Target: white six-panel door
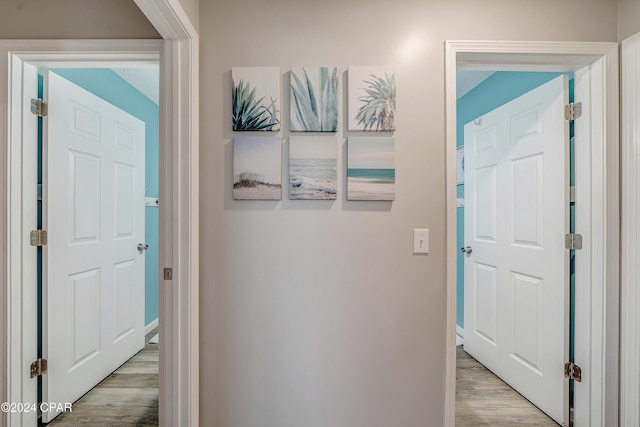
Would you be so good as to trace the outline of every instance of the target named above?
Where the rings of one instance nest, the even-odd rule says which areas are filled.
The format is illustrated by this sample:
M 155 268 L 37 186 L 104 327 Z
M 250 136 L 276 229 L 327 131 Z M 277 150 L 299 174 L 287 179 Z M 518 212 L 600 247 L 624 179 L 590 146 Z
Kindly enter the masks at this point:
M 48 244 L 43 249 L 43 355 L 48 361 L 48 373 L 43 376 L 43 402 L 74 402 L 112 372 L 144 346 L 144 253 L 137 248 L 138 243 L 144 243 L 144 123 L 52 72 L 46 72 L 43 96 L 49 105 L 49 114 L 43 122 L 43 224 L 48 233 Z M 49 422 L 57 413 L 43 413 L 43 422 Z
M 564 235 L 569 231 L 568 161 L 569 122 L 564 120 L 564 107 L 568 100 L 567 77 L 561 76 L 465 125 L 465 245 L 472 249 L 465 256 L 465 284 L 464 303 L 465 332 L 464 349 L 555 420 L 562 425 L 565 411 L 563 365 L 567 361 L 568 315 L 566 308 L 569 275 L 568 251 L 564 249 Z

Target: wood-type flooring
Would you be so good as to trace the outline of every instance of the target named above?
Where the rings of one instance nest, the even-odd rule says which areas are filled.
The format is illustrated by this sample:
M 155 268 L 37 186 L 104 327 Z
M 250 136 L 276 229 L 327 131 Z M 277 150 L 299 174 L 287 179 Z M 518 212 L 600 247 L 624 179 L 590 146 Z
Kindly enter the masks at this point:
M 456 427 L 478 427 L 501 426 L 524 427 L 558 427 L 559 425 L 535 406 L 464 351 L 461 346 L 457 346 L 457 358 L 456 381 Z
M 145 427 L 158 426 L 158 344 L 148 344 L 149 340 L 157 333 L 157 328 L 145 337 L 146 344 L 144 348 L 89 392 L 73 404 L 71 412 L 63 413 L 46 426 L 52 427 L 65 426 L 116 426 L 120 427 L 133 426 Z

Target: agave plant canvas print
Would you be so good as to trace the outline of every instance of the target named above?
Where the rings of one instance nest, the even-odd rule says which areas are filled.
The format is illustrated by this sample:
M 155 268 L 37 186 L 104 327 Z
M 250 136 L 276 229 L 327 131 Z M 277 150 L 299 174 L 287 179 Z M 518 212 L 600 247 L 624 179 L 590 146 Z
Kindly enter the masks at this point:
M 335 137 L 321 136 L 312 137 L 292 136 L 289 142 L 289 198 L 295 200 L 336 200 L 337 176 L 336 172 L 337 156 L 337 143 Z
M 338 67 L 292 67 L 291 74 L 291 87 L 290 108 L 291 114 L 290 131 L 315 132 L 335 132 L 337 128 L 338 106 L 337 96 L 338 86 Z
M 282 175 L 281 170 L 281 141 L 279 137 L 241 137 L 235 136 L 233 142 L 233 172 L 234 176 L 233 193 L 233 198 L 237 200 L 281 200 Z
M 391 201 L 395 200 L 395 139 L 390 137 L 352 137 L 348 138 L 347 155 L 347 200 L 376 200 Z
M 396 93 L 395 72 L 389 68 L 375 67 L 348 67 L 348 97 L 349 131 L 396 131 Z
M 280 131 L 280 74 L 279 67 L 232 67 L 232 122 L 234 131 Z

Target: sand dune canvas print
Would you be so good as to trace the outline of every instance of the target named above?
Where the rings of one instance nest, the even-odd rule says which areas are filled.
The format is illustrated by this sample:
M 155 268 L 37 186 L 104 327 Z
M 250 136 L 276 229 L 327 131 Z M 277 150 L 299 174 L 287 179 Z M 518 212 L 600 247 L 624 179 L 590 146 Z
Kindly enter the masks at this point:
M 234 137 L 233 144 L 233 155 L 234 159 L 233 166 L 234 179 L 233 190 L 233 198 L 237 200 L 281 200 L 282 189 L 281 156 L 281 141 L 279 137 Z
M 388 137 L 349 137 L 347 151 L 347 200 L 375 200 L 390 201 L 395 200 L 395 139 Z
M 353 131 L 396 131 L 396 90 L 395 73 L 392 69 L 381 67 L 348 67 L 348 130 Z
M 292 67 L 291 71 L 290 122 L 290 130 L 304 132 L 335 132 L 337 128 L 338 106 L 337 94 L 338 88 L 338 67 Z
M 337 148 L 336 137 L 297 137 L 291 136 L 289 144 L 289 198 L 301 200 L 335 200 L 337 192 L 337 176 L 336 172 L 337 156 Z
M 279 67 L 232 67 L 232 122 L 234 131 L 280 131 L 280 74 Z

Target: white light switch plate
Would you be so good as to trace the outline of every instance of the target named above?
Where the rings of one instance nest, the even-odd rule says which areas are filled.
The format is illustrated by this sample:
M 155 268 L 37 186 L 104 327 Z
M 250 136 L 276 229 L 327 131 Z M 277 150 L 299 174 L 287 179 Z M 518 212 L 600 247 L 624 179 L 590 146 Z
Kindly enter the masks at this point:
M 429 254 L 429 229 L 413 229 L 413 254 Z

